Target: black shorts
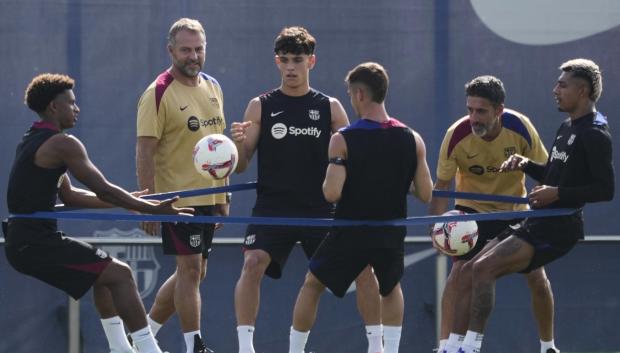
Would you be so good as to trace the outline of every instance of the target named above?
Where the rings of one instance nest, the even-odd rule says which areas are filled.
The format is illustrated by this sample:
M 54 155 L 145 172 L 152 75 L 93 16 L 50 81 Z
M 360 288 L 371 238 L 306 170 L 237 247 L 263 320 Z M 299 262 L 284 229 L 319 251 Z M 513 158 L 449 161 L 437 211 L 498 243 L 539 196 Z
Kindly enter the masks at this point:
M 404 242 L 401 241 L 399 247 L 375 247 L 369 244 L 365 246 L 354 246 L 356 239 L 354 234 L 330 234 L 323 241 L 311 259 L 309 267 L 311 272 L 328 288 L 338 297 L 343 297 L 351 284 L 368 265 L 372 265 L 379 284 L 380 294 L 384 296 L 388 295 L 400 281 L 404 272 Z
M 248 225 L 243 246 L 243 250 L 262 250 L 268 253 L 271 258 L 271 262 L 268 266 L 265 272 L 269 277 L 277 279 L 281 277 L 288 257 L 294 246 L 299 241 L 307 258 L 311 257 L 325 237 L 328 231 L 327 227 L 274 226 L 254 225 Z
M 481 252 L 482 250 L 489 241 L 495 238 L 501 233 L 508 229 L 510 225 L 514 225 L 523 220 L 521 219 L 513 219 L 509 220 L 498 220 L 476 221 L 478 228 L 478 238 L 474 247 L 474 248 L 464 255 L 453 257 L 453 261 L 464 260 L 466 261 L 471 259 Z M 477 211 L 468 207 L 457 205 L 454 208 L 469 214 L 480 213 Z
M 568 216 L 551 217 L 530 218 L 523 221 L 520 226 L 501 234 L 500 239 L 513 235 L 525 241 L 533 246 L 535 251 L 530 263 L 521 273 L 528 273 L 541 267 L 567 254 L 577 243 L 584 236 L 583 225 L 583 216 L 580 211 L 576 214 Z
M 91 287 L 112 260 L 110 256 L 104 251 L 96 248 L 89 244 L 66 236 L 60 231 L 30 233 L 34 228 L 32 224 L 28 225 L 21 222 L 9 221 L 7 236 L 7 243 L 5 250 L 7 258 L 12 267 L 22 273 L 36 278 L 64 291 L 76 300 L 82 297 Z
M 203 259 L 207 259 L 211 250 L 215 227 L 215 224 L 210 223 L 206 224 L 198 223 L 161 223 L 162 242 L 164 254 L 173 255 L 185 255 L 202 254 Z M 215 206 L 189 206 L 195 208 L 195 215 L 200 216 L 214 216 Z

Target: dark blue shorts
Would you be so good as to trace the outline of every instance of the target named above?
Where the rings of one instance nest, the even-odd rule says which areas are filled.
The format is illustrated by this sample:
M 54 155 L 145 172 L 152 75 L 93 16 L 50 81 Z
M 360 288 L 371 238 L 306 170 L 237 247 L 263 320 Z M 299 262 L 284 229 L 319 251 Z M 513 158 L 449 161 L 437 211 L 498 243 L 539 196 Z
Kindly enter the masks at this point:
M 535 252 L 529 265 L 521 273 L 528 273 L 553 261 L 567 254 L 577 243 L 584 236 L 583 225 L 583 214 L 580 212 L 574 215 L 566 216 L 552 217 L 530 218 L 523 221 L 518 228 L 502 233 L 498 238 L 503 240 L 509 236 L 513 235 L 525 241 L 534 247 Z
M 374 239 L 370 237 L 360 245 L 358 234 L 343 234 L 329 234 L 313 256 L 310 263 L 310 271 L 328 288 L 338 297 L 343 297 L 351 284 L 368 265 L 372 266 L 379 284 L 379 289 L 382 296 L 388 295 L 400 281 L 404 272 L 404 243 L 401 237 L 394 237 L 401 239 L 396 246 L 384 246 L 380 235 L 374 235 Z M 375 247 L 372 240 L 377 244 Z

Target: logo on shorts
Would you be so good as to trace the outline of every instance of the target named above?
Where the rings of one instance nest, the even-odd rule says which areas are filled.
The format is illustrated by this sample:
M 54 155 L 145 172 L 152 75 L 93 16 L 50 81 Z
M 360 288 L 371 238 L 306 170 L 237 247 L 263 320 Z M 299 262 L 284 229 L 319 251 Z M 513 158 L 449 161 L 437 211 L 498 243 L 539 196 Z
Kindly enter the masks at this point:
M 255 242 L 256 238 L 256 236 L 255 234 L 251 234 L 246 237 L 245 242 L 244 240 L 245 245 L 251 245 Z
M 137 244 L 125 243 L 127 244 L 109 245 L 104 245 L 101 251 L 110 256 L 125 262 L 130 266 L 139 291 L 142 298 L 145 298 L 152 294 L 156 288 L 160 266 L 154 250 L 160 244 Z M 93 236 L 98 238 L 119 239 L 132 239 L 149 238 L 140 230 L 136 228 L 126 231 L 113 228 L 108 230 L 98 230 L 93 233 Z
M 199 234 L 195 234 L 197 235 L 190 235 L 189 242 L 190 246 L 194 248 L 200 246 L 201 242 L 201 235 Z
M 308 111 L 309 115 L 309 118 L 314 121 L 316 121 L 320 119 L 320 114 L 318 110 L 310 110 Z
M 103 259 L 104 259 L 108 258 L 108 254 L 104 251 L 100 249 L 97 249 L 96 251 L 96 255 Z

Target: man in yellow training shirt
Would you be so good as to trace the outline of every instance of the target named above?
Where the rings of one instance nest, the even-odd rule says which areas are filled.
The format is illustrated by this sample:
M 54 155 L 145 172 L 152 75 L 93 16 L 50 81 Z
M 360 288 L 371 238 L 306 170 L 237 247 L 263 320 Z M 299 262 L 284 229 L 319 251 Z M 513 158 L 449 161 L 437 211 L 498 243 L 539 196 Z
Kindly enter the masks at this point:
M 455 179 L 455 191 L 524 197 L 526 193 L 524 172 L 499 173 L 500 165 L 511 155 L 517 153 L 538 162 L 546 161 L 547 153 L 534 126 L 526 116 L 516 111 L 504 107 L 505 92 L 502 81 L 492 76 L 479 76 L 466 84 L 466 103 L 469 114 L 456 121 L 447 131 L 443 141 L 438 159 L 436 189 L 447 190 Z M 442 296 L 442 315 L 439 353 L 455 353 L 466 333 L 471 297 L 471 275 L 462 273 L 461 269 L 464 263 L 478 255 L 488 243 L 494 243 L 496 236 L 518 220 L 478 221 L 479 236 L 475 247 L 467 254 L 453 258 L 453 265 Z M 553 295 L 543 267 L 526 275 L 532 295 L 532 302 L 541 342 L 541 351 L 546 353 L 548 348 L 555 348 L 553 344 Z M 528 205 L 487 201 L 456 199 L 454 208 L 469 213 L 528 210 Z M 445 212 L 448 208 L 448 199 L 434 197 L 428 213 L 435 215 Z
M 198 21 L 184 18 L 174 23 L 170 29 L 167 46 L 172 62 L 171 67 L 159 75 L 143 94 L 138 104 L 137 135 L 137 172 L 139 187 L 158 193 L 188 189 L 223 186 L 227 180 L 210 181 L 200 176 L 194 168 L 192 158 L 193 147 L 202 137 L 214 133 L 222 133 L 226 125 L 223 112 L 223 94 L 217 80 L 201 71 L 205 60 L 206 37 L 203 27 Z M 153 332 L 157 333 L 160 327 L 176 310 L 184 336 L 188 353 L 202 353 L 211 352 L 202 342 L 200 327 L 200 312 L 201 302 L 199 285 L 206 272 L 207 259 L 211 246 L 215 225 L 210 224 L 161 223 L 161 229 L 164 253 L 176 256 L 177 269 L 159 290 L 148 317 Z M 217 194 L 182 199 L 177 204 L 184 206 L 193 205 L 196 215 L 228 215 L 228 203 L 225 194 Z M 141 226 L 149 235 L 157 232 L 157 223 L 145 223 Z

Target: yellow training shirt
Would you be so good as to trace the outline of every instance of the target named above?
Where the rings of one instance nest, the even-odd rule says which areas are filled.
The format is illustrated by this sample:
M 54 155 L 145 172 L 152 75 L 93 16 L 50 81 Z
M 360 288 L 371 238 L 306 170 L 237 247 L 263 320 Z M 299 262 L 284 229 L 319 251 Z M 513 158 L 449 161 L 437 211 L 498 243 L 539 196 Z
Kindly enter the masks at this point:
M 175 80 L 169 72 L 165 71 L 145 90 L 138 104 L 137 137 L 156 137 L 159 141 L 155 156 L 155 189 L 156 193 L 221 186 L 228 184 L 226 179 L 216 181 L 205 178 L 194 169 L 192 153 L 195 145 L 203 136 L 215 133 L 223 133 L 226 126 L 223 110 L 223 95 L 219 83 L 213 78 L 200 72 L 200 84 L 196 87 L 186 86 Z M 225 194 L 218 194 L 179 199 L 175 206 L 201 206 L 225 203 Z
M 454 123 L 447 131 L 441 146 L 437 169 L 437 178 L 442 180 L 449 181 L 456 177 L 456 191 L 515 196 L 522 197 L 526 196 L 525 179 L 525 174 L 520 171 L 505 173 L 498 172 L 500 166 L 509 156 L 515 153 L 525 156 L 536 162 L 543 163 L 547 160 L 547 151 L 542 143 L 536 130 L 526 116 L 514 110 L 504 109 L 501 119 L 502 128 L 500 133 L 493 141 L 487 141 L 472 134 L 469 116 L 465 116 Z M 457 199 L 456 204 L 474 209 L 480 212 L 504 211 L 513 210 L 527 210 L 529 205 L 485 201 Z

